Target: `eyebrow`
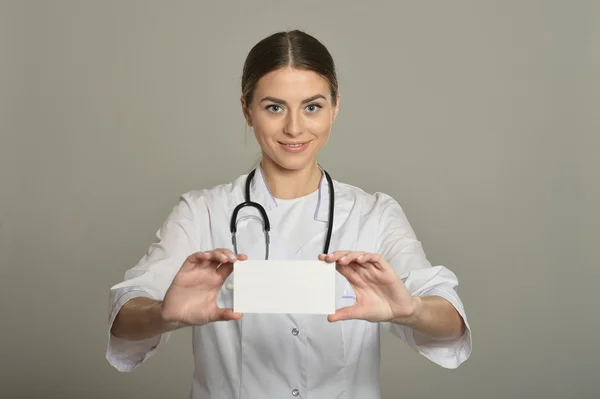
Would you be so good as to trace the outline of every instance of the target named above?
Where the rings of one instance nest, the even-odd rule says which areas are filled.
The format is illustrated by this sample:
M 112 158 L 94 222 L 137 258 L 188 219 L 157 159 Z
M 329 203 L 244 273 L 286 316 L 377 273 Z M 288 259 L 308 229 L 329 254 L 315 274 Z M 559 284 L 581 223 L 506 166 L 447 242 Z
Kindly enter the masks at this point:
M 287 104 L 285 100 L 280 99 L 268 96 L 261 99 L 260 102 L 268 101 L 280 104 L 285 105 Z M 321 94 L 318 94 L 313 96 L 302 101 L 301 104 L 305 104 L 316 100 L 317 99 L 322 99 L 327 100 L 325 96 Z

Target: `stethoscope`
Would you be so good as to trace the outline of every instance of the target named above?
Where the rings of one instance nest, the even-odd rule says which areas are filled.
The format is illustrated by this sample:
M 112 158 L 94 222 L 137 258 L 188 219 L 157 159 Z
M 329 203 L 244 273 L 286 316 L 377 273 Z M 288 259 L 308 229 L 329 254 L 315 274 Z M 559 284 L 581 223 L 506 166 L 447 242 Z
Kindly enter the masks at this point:
M 245 189 L 245 201 L 236 206 L 232 214 L 230 226 L 230 230 L 232 235 L 232 241 L 234 248 L 234 252 L 238 255 L 237 246 L 237 239 L 236 235 L 237 231 L 237 217 L 240 210 L 246 206 L 250 206 L 255 208 L 260 212 L 263 222 L 263 231 L 265 236 L 266 254 L 265 259 L 268 259 L 269 255 L 269 247 L 270 239 L 269 235 L 270 229 L 270 221 L 263 206 L 250 200 L 250 184 L 255 174 L 256 170 L 252 170 L 246 178 Z M 329 249 L 333 228 L 334 204 L 334 189 L 332 180 L 329 174 L 324 169 L 323 172 L 328 182 L 329 188 L 329 207 L 328 228 L 323 253 L 327 254 Z

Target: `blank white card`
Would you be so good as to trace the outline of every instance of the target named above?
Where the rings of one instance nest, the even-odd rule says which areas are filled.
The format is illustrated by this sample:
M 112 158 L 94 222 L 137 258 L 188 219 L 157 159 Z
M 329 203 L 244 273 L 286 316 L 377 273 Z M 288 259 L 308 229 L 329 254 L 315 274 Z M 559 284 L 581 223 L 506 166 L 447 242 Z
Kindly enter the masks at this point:
M 234 311 L 242 313 L 278 313 L 307 314 L 335 314 L 335 263 L 329 263 L 321 261 L 291 260 L 248 260 L 234 262 L 233 283 L 233 303 Z

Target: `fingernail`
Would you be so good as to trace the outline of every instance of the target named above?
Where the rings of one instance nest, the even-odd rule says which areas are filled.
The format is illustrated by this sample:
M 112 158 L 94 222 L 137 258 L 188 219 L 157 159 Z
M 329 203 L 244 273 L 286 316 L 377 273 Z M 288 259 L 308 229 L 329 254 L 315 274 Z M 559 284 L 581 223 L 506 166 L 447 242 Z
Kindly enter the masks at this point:
M 346 259 L 346 256 L 343 256 L 343 257 L 339 259 L 342 260 Z
M 231 255 L 228 257 L 232 260 L 236 260 L 237 259 L 235 255 Z

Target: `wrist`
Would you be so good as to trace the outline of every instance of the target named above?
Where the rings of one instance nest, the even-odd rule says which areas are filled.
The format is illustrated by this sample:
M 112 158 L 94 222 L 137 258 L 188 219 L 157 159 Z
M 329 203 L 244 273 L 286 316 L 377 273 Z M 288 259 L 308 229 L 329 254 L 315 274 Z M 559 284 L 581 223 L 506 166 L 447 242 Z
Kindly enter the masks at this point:
M 184 323 L 174 320 L 165 317 L 164 308 L 164 301 L 159 301 L 154 304 L 153 310 L 160 325 L 160 329 L 163 333 L 173 331 L 187 326 Z
M 406 326 L 411 328 L 417 324 L 421 317 L 423 310 L 423 302 L 421 297 L 417 296 L 411 296 L 411 304 L 408 308 L 408 312 L 406 309 L 398 315 L 395 315 L 391 321 L 394 323 Z

